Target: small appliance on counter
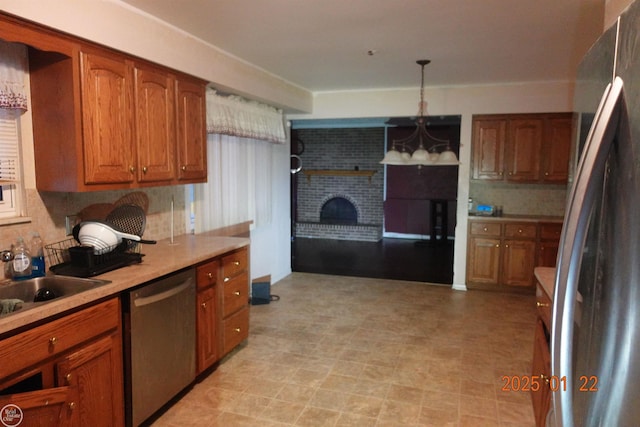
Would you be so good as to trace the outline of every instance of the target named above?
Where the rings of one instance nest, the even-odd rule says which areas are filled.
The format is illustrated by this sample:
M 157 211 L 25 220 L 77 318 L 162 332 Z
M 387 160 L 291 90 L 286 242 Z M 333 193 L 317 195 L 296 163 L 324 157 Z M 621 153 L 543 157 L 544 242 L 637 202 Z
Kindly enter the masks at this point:
M 494 206 L 490 205 L 482 204 L 477 204 L 475 214 L 481 216 L 494 216 Z

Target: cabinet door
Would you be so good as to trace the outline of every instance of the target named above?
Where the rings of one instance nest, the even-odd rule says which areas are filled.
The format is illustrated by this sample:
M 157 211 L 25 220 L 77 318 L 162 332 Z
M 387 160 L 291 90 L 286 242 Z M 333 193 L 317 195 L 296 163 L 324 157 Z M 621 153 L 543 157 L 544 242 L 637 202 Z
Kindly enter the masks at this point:
M 214 286 L 197 293 L 197 369 L 198 375 L 217 361 L 217 351 L 218 345 L 216 329 L 216 292 Z
M 177 82 L 177 117 L 176 122 L 178 139 L 177 143 L 178 167 L 178 179 L 196 182 L 206 182 L 207 174 L 206 141 L 205 91 L 205 85 L 180 79 Z
M 170 181 L 175 177 L 175 151 L 176 141 L 175 118 L 175 79 L 169 73 L 151 68 L 137 67 L 135 71 L 136 79 L 136 134 L 138 159 L 137 178 L 139 182 Z
M 536 242 L 532 240 L 505 240 L 503 249 L 502 276 L 502 281 L 504 285 L 511 286 L 526 287 L 533 286 Z
M 540 175 L 540 154 L 542 146 L 543 128 L 543 119 L 528 118 L 528 119 L 510 119 L 505 154 L 505 160 L 506 178 L 510 181 L 530 182 L 537 181 Z
M 83 123 L 85 184 L 128 183 L 134 181 L 135 163 L 133 133 L 133 67 L 131 61 L 82 52 L 81 56 L 82 82 L 82 111 Z
M 500 251 L 500 239 L 473 237 L 469 238 L 469 250 L 467 270 L 467 281 L 473 283 L 497 285 L 499 281 Z
M 56 388 L 48 389 L 0 397 L 0 402 L 2 425 L 7 426 L 50 427 L 54 426 L 59 427 L 72 426 L 72 420 L 77 408 L 75 401 L 75 390 L 71 387 L 58 387 Z
M 557 256 L 562 229 L 562 223 L 540 223 L 540 242 L 537 255 L 537 266 L 556 267 Z
M 78 350 L 64 357 L 58 362 L 56 367 L 58 382 L 78 389 L 77 403 L 74 409 L 73 420 L 73 426 L 111 427 L 124 425 L 124 394 L 122 356 L 120 330 L 114 333 L 83 346 Z
M 502 180 L 504 168 L 504 149 L 506 138 L 506 120 L 496 119 L 490 120 L 475 120 L 473 124 L 473 171 L 472 178 L 482 180 Z
M 537 266 L 550 267 L 556 267 L 557 257 L 558 252 L 559 248 L 559 242 L 551 240 L 544 240 L 540 242 L 538 251 L 537 260 Z
M 543 148 L 543 155 L 542 178 L 543 182 L 554 183 L 567 183 L 569 166 L 572 135 L 572 119 L 568 117 L 566 118 L 552 118 L 547 121 L 545 131 L 545 136 Z
M 548 381 L 551 377 L 550 352 L 548 342 L 542 322 L 539 318 L 536 325 L 534 340 L 534 346 L 532 368 L 532 376 L 533 384 L 539 384 L 539 387 L 534 386 L 537 390 L 533 390 L 531 395 L 536 423 L 536 426 L 541 427 L 546 425 L 546 418 L 550 408 L 551 396 L 551 392 Z

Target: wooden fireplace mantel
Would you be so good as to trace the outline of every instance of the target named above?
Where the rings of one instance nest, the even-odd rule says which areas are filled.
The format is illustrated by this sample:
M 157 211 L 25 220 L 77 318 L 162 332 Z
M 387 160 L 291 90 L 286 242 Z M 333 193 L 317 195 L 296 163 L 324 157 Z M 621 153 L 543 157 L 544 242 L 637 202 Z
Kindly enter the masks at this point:
M 310 182 L 311 176 L 315 175 L 326 176 L 367 176 L 370 184 L 373 175 L 378 171 L 374 170 L 339 170 L 331 169 L 321 170 L 307 169 L 303 169 L 303 172 L 306 176 L 308 182 Z

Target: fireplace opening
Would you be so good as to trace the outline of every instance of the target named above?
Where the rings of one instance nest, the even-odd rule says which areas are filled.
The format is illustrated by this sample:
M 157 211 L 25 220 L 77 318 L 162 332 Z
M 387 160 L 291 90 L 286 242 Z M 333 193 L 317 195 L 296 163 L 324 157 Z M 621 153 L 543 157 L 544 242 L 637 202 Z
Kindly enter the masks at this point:
M 356 225 L 358 217 L 356 208 L 350 201 L 342 197 L 334 197 L 325 202 L 322 207 L 320 213 L 320 222 L 326 224 L 349 225 Z

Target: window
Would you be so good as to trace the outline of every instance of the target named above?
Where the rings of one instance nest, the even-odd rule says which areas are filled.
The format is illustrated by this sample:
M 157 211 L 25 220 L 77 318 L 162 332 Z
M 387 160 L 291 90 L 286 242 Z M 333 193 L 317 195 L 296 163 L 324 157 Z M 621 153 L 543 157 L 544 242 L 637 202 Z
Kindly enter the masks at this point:
M 19 215 L 18 200 L 20 181 L 20 169 L 18 119 L 12 119 L 0 118 L 0 186 L 1 190 L 0 195 L 0 218 L 5 218 L 14 217 Z

